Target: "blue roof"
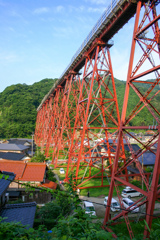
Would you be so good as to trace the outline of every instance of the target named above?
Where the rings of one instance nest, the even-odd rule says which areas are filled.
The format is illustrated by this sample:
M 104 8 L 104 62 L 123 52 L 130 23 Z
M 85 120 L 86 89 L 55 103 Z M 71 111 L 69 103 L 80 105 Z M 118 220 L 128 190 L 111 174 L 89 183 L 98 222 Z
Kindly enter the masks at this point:
M 113 144 L 118 142 L 118 139 L 115 139 L 114 141 L 111 139 L 108 140 L 109 144 L 112 144 L 113 142 Z M 124 139 L 123 138 L 123 143 L 126 144 L 127 144 L 126 140 Z M 106 143 L 108 141 L 105 140 L 104 142 Z
M 15 176 L 15 174 L 10 172 L 3 171 L 1 172 L 0 173 L 4 175 L 3 176 L 0 180 L 0 196 L 2 196 L 2 195 L 7 189 L 10 183 L 14 180 Z M 6 176 L 6 180 L 5 178 Z
M 155 164 L 155 160 L 156 156 L 154 153 L 150 152 L 145 152 L 144 154 L 143 152 L 143 156 L 142 154 L 138 159 L 142 165 L 142 158 L 143 160 L 143 165 L 148 165 L 146 166 L 153 165 Z
M 3 158 L 3 155 L 6 153 L 4 152 L 0 152 L 0 158 Z
M 10 139 L 8 140 L 9 144 L 23 145 L 26 143 L 30 144 L 30 146 L 32 142 L 27 140 L 21 139 Z
M 32 141 L 32 139 L 24 138 L 11 138 L 7 141 L 11 142 L 9 141 L 16 141 L 29 142 L 31 143 Z M 33 141 L 34 141 L 34 140 L 33 139 Z
M 17 151 L 22 151 L 28 149 L 29 147 L 28 146 L 13 144 L 11 144 L 7 143 L 9 144 L 3 143 L 1 144 L 0 145 L 0 150 L 4 150 Z
M 0 158 L 6 159 L 9 160 L 16 160 L 16 161 L 20 160 L 26 156 L 25 154 L 12 152 L 6 152 L 2 154 L 0 154 Z
M 30 156 L 32 156 L 32 151 L 30 150 L 26 153 Z M 33 155 L 35 155 L 35 152 L 33 150 Z
M 134 152 L 136 152 L 140 149 L 142 149 L 136 144 L 131 144 L 130 147 L 131 145 L 131 150 L 132 148 Z M 126 151 L 130 151 L 130 149 L 128 145 L 126 144 L 124 144 L 124 148 Z
M 156 148 L 157 150 L 158 144 L 159 143 L 155 143 L 152 147 Z
M 0 213 L 0 215 L 3 219 L 4 217 L 8 219 L 5 219 L 2 221 L 6 222 L 19 222 L 23 225 L 27 225 L 26 228 L 32 228 L 34 223 L 35 214 L 36 210 L 36 202 L 32 202 L 30 203 L 26 203 L 12 204 L 8 204 L 4 207 Z

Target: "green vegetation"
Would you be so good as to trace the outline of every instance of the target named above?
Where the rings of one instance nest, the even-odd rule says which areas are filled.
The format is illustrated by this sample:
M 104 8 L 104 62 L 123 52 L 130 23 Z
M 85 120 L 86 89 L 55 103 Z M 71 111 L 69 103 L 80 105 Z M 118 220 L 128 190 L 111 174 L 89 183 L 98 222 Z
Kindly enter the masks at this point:
M 35 155 L 31 158 L 31 162 L 43 162 L 47 160 L 44 154 L 39 151 L 36 151 Z
M 14 85 L 7 87 L 4 91 L 0 93 L 0 138 L 21 137 L 31 137 L 32 132 L 34 132 L 35 128 L 36 118 L 37 112 L 36 110 L 43 98 L 48 92 L 54 83 L 58 79 L 45 79 L 32 85 L 20 84 Z
M 67 187 L 67 191 L 51 191 L 54 198 L 53 202 L 48 203 L 42 208 L 37 208 L 36 216 L 34 224 L 34 228 L 27 229 L 19 223 L 11 223 L 3 222 L 3 218 L 0 218 L 0 239 L 5 239 L 22 240 L 26 239 L 33 240 L 33 239 L 40 240 L 77 240 L 111 240 L 115 239 L 112 234 L 102 229 L 102 223 L 94 216 L 85 213 L 84 209 L 81 206 L 81 202 L 77 194 L 73 190 L 72 181 Z M 122 219 L 122 222 L 112 226 L 109 226 L 117 236 L 116 240 L 121 240 L 123 239 L 128 240 L 130 239 L 128 231 L 126 225 Z M 131 222 L 132 229 L 134 233 L 134 240 L 139 240 L 143 238 L 143 233 L 145 221 L 140 221 L 138 222 Z M 150 231 L 150 240 L 155 239 L 159 240 L 160 232 L 160 220 L 154 219 L 152 228 Z
M 57 79 L 45 79 L 32 85 L 20 84 L 10 86 L 5 89 L 0 95 L 0 139 L 6 138 L 15 137 L 31 137 L 32 132 L 34 132 L 35 128 L 36 118 L 37 112 L 36 110 L 43 98 L 49 91 Z M 132 125 L 144 125 L 146 124 L 151 125 L 154 119 L 145 107 L 141 112 L 141 114 L 136 116 L 129 124 Z M 121 113 L 125 89 L 126 82 L 115 79 L 116 89 L 120 113 Z M 129 100 L 128 104 L 127 115 L 129 114 L 139 100 L 139 98 L 131 88 L 130 93 Z M 150 102 L 160 111 L 159 99 L 156 95 Z M 148 84 L 143 85 L 139 83 L 136 87 L 143 93 L 148 89 Z M 156 90 L 153 90 L 151 94 L 149 95 L 149 99 L 154 95 Z M 99 124 L 96 122 L 93 124 Z

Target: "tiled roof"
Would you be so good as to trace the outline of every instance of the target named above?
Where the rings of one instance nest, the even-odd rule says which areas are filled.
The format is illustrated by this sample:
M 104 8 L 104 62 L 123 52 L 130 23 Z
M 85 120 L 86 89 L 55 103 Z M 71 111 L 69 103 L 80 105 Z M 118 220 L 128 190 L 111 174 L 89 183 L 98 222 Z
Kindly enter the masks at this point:
M 32 140 L 33 139 L 23 138 L 11 138 L 7 141 L 11 142 L 9 141 L 21 141 L 30 142 L 31 144 Z
M 0 152 L 0 159 L 4 157 L 2 156 L 6 153 L 3 152 Z
M 11 140 L 7 141 L 10 143 L 8 144 L 13 144 L 26 146 L 27 145 L 31 146 L 31 142 L 30 142 L 26 140 L 21 140 L 13 139 L 15 140 Z
M 46 178 L 45 183 L 44 183 L 39 186 L 52 189 L 56 189 L 57 187 L 57 183 L 51 181 L 47 179 Z
M 30 163 L 28 162 L 25 169 L 24 173 L 21 179 L 19 180 L 26 181 L 36 181 L 43 182 L 44 177 L 46 168 L 46 164 L 44 163 Z
M 29 228 L 33 227 L 34 220 L 35 216 L 36 208 L 36 203 L 34 202 L 30 203 L 25 203 L 13 204 L 9 204 L 4 207 L 0 213 L 0 216 L 4 218 L 4 217 L 8 218 L 3 220 L 3 221 L 8 222 L 19 222 L 24 225 L 29 225 L 25 228 Z
M 35 153 L 33 150 L 33 153 L 30 149 L 28 152 L 27 150 L 27 154 L 30 156 L 32 156 L 32 153 L 34 157 Z
M 132 150 L 137 152 L 140 148 L 137 144 L 136 144 L 132 144 L 130 145 L 131 149 L 134 149 Z M 124 148 L 125 150 L 130 152 L 130 149 L 128 145 L 126 144 L 124 144 Z
M 25 150 L 29 148 L 30 147 L 18 144 L 17 146 L 17 144 L 3 143 L 1 144 L 0 145 L 0 150 L 15 151 L 21 151 Z
M 0 171 L 3 171 L 14 172 L 15 176 L 16 175 L 15 179 L 21 178 L 23 174 L 26 164 L 25 162 L 16 161 L 12 161 L 2 160 L 0 162 Z
M 44 176 L 45 176 L 46 164 L 44 163 L 38 163 L 28 162 L 26 163 L 22 161 L 1 160 L 0 160 L 0 170 L 3 171 L 14 172 L 16 175 L 16 180 L 18 179 L 21 181 L 30 181 L 35 182 L 33 181 L 43 182 Z
M 150 152 L 145 152 L 144 154 L 143 152 L 143 156 L 142 154 L 138 159 L 142 165 L 142 159 L 143 161 L 143 165 L 147 166 L 154 165 L 155 164 L 155 160 L 156 156 L 154 153 Z
M 3 153 L 3 154 L 1 158 L 9 160 L 18 160 L 16 161 L 20 160 L 26 156 L 25 154 L 12 152 L 7 152 Z
M 7 189 L 10 183 L 14 180 L 15 176 L 16 175 L 12 172 L 7 172 L 4 171 L 0 172 L 0 174 L 3 174 L 3 176 L 0 180 L 0 196 L 2 196 L 2 195 Z M 4 178 L 7 177 L 6 179 Z

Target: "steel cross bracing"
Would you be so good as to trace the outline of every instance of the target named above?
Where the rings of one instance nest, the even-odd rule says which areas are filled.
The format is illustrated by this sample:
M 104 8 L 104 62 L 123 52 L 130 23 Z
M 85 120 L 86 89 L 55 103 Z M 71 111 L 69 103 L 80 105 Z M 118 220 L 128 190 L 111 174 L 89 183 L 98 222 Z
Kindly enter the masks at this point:
M 129 186 L 140 192 L 143 196 L 136 201 L 137 205 L 146 209 L 146 220 L 150 228 L 151 226 L 155 203 L 160 193 L 158 182 L 159 180 L 160 145 L 159 134 L 160 129 L 159 122 L 160 109 L 156 103 L 159 98 L 160 91 L 159 84 L 159 78 L 160 38 L 158 22 L 160 17 L 159 13 L 156 11 L 159 1 L 128 1 L 124 1 L 115 18 L 113 18 L 101 33 L 100 37 L 91 43 L 82 55 L 77 61 L 73 67 L 72 64 L 62 77 L 45 97 L 38 109 L 35 134 L 35 140 L 38 146 L 45 150 L 46 156 L 52 156 L 52 161 L 56 167 L 65 162 L 67 168 L 66 177 L 67 181 L 70 177 L 70 173 L 73 173 L 73 178 L 76 183 L 78 188 L 86 188 L 89 181 L 91 182 L 93 178 L 97 180 L 97 187 L 110 186 L 109 196 L 107 205 L 110 206 L 114 188 L 115 188 L 122 210 L 123 208 L 120 192 L 120 185 L 124 185 Z M 120 29 L 125 23 L 135 12 L 135 6 L 137 6 L 136 16 L 127 79 L 122 115 L 120 121 L 114 80 L 109 50 L 110 45 L 106 43 L 107 36 L 114 35 L 116 29 Z M 155 155 L 155 166 L 152 174 L 144 171 L 143 164 L 143 156 L 148 152 Z M 134 236 L 130 223 L 130 213 L 130 208 L 123 211 L 111 220 L 118 220 L 123 215 L 131 238 Z M 152 128 L 153 134 L 149 140 L 143 141 L 139 133 L 147 130 Z M 103 226 L 109 230 L 110 208 L 107 207 Z M 130 135 L 140 147 L 139 151 L 134 149 L 127 139 Z M 126 160 L 124 150 L 124 143 L 128 147 L 130 154 Z M 142 187 L 135 185 L 132 179 L 133 177 L 142 182 Z M 144 116 L 144 122 L 140 125 L 138 121 L 138 114 Z M 129 168 L 137 169 L 138 174 L 128 173 Z M 149 236 L 149 233 L 145 227 L 144 236 Z M 157 151 L 152 149 L 157 143 Z M 142 78 L 149 79 L 155 79 L 146 81 Z M 128 101 L 131 97 L 130 106 Z M 121 16 L 125 19 L 123 23 Z M 118 19 L 121 24 L 118 26 Z M 155 75 L 150 77 L 151 73 Z M 151 124 L 155 121 L 155 125 Z M 129 15 L 132 8 L 131 15 Z
M 108 42 L 128 21 L 135 13 L 136 11 L 136 0 L 111 0 L 111 5 L 107 8 L 91 31 L 82 44 L 73 57 L 70 63 L 57 81 L 53 86 L 49 92 L 43 99 L 37 110 L 38 111 L 40 110 L 45 102 L 56 89 L 59 85 L 63 85 L 70 71 L 72 71 L 79 72 L 84 65 L 85 63 L 85 54 L 90 48 L 95 40 L 98 38 L 104 41 L 104 42 Z M 147 0 L 142 0 L 145 1 Z
M 150 1 L 146 3 L 143 3 L 143 8 L 140 0 L 137 5 L 137 9 L 134 28 L 128 72 L 123 106 L 118 139 L 118 143 L 116 151 L 116 155 L 114 161 L 110 187 L 109 196 L 107 204 L 109 207 L 113 193 L 115 187 L 121 206 L 124 210 L 115 217 L 110 216 L 110 208 L 106 207 L 106 213 L 104 221 L 104 228 L 109 229 L 109 220 L 111 218 L 112 222 L 117 221 L 122 216 L 128 215 L 128 218 L 125 218 L 126 223 L 131 239 L 135 236 L 128 220 L 130 216 L 130 210 L 132 206 L 125 210 L 122 204 L 121 197 L 117 184 L 121 183 L 134 189 L 141 193 L 143 197 L 139 198 L 135 204 L 143 210 L 145 205 L 145 219 L 150 229 L 151 227 L 152 221 L 154 214 L 155 202 L 160 197 L 159 193 L 160 167 L 160 139 L 159 135 L 160 129 L 160 107 L 157 105 L 155 100 L 159 101 L 160 97 L 160 71 L 159 73 L 160 65 L 160 31 L 158 23 L 160 16 L 156 8 L 158 1 Z M 149 178 L 144 168 L 143 163 L 143 156 L 147 153 L 151 153 L 155 155 L 155 161 L 153 171 Z M 119 166 L 119 162 L 122 139 L 126 139 L 127 144 L 131 154 L 123 165 Z M 129 181 L 126 181 L 126 176 L 123 171 L 129 167 L 138 170 L 139 174 L 136 178 L 142 182 L 139 186 L 134 184 L 131 177 L 129 177 Z M 136 130 L 137 136 L 134 134 L 134 140 L 141 148 L 135 151 L 127 139 L 127 135 L 133 135 L 129 132 Z M 153 134 L 148 140 L 144 141 L 138 136 L 138 133 L 151 128 Z M 144 116 L 144 121 L 142 125 L 139 125 L 137 115 Z M 147 226 L 145 226 L 144 233 L 144 238 L 149 237 L 149 232 Z M 147 79 L 151 79 L 151 73 L 154 73 L 154 80 L 149 80 L 145 81 L 143 79 L 144 75 Z M 129 99 L 133 97 L 134 95 L 134 101 L 129 106 Z M 147 123 L 155 122 L 156 124 L 151 126 Z M 157 144 L 157 149 L 153 150 L 154 144 Z M 142 91 L 142 86 L 144 87 Z
M 109 49 L 103 41 L 97 41 L 86 55 L 86 61 L 83 70 L 83 76 L 81 82 L 79 95 L 77 95 L 78 99 L 76 112 L 76 116 L 73 130 L 70 148 L 69 147 L 68 163 L 66 175 L 66 180 L 68 180 L 71 173 L 75 172 L 75 176 L 72 178 L 76 180 L 77 188 L 81 189 L 86 188 L 87 181 L 91 181 L 93 179 L 97 179 L 96 187 L 109 186 L 109 179 L 112 169 L 112 164 L 115 153 L 116 141 L 116 137 L 115 133 L 117 133 L 120 119 L 119 114 L 117 99 L 110 57 Z M 111 116 L 115 112 L 115 117 Z

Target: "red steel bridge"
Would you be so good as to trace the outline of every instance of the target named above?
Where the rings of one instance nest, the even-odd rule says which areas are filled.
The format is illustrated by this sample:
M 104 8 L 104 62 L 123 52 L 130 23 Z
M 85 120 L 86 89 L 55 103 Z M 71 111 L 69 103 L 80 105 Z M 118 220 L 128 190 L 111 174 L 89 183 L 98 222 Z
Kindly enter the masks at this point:
M 122 203 L 121 190 L 122 186 L 128 186 L 136 190 L 141 193 L 141 197 L 136 201 L 136 206 L 140 207 L 141 211 L 139 215 L 139 219 L 144 218 L 150 228 L 155 212 L 155 202 L 159 200 L 160 196 L 160 140 L 159 136 L 160 128 L 160 106 L 158 102 L 160 98 L 160 31 L 158 23 L 160 18 L 158 11 L 159 0 L 114 0 L 96 24 L 73 57 L 69 65 L 46 96 L 45 96 L 37 110 L 37 116 L 35 134 L 35 141 L 47 157 L 52 157 L 52 162 L 55 168 L 61 166 L 65 167 L 66 171 L 65 181 L 72 177 L 77 189 L 101 187 L 109 187 L 109 195 L 103 227 L 109 231 L 111 224 L 123 217 L 129 232 L 131 239 L 135 236 L 131 227 L 130 220 L 131 207 L 125 210 Z M 122 111 L 119 112 L 115 83 L 110 54 L 110 48 L 114 47 L 111 39 L 129 20 L 129 19 L 135 15 L 135 20 L 132 39 L 130 57 L 128 65 L 128 71 Z M 116 193 L 122 210 L 115 216 L 110 215 L 110 209 L 111 199 Z M 154 161 L 154 166 L 151 172 L 147 172 L 143 160 L 146 154 L 151 154 Z M 148 139 L 143 139 L 140 134 L 150 130 L 152 134 Z M 144 239 L 150 235 L 147 227 L 144 227 Z M 140 115 L 143 116 L 143 123 L 138 121 Z M 130 137 L 134 141 L 134 145 L 129 142 Z M 153 123 L 149 123 L 148 119 L 152 119 Z

